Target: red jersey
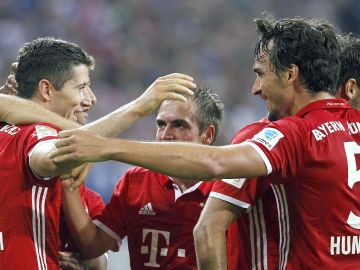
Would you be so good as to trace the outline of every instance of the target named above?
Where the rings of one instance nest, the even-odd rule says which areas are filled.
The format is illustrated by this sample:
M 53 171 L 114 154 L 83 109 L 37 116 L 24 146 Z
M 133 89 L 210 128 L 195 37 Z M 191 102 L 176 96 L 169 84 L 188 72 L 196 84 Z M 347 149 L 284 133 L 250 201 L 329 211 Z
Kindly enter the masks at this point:
M 169 177 L 143 168 L 133 167 L 120 179 L 115 188 L 111 200 L 106 206 L 102 215 L 93 222 L 119 242 L 123 237 L 128 236 L 128 242 L 131 268 L 135 270 L 154 269 L 197 269 L 194 245 L 193 230 L 211 190 L 213 183 L 209 182 L 199 182 L 189 189 L 182 193 Z
M 288 233 L 281 236 L 288 237 L 289 248 L 287 258 L 284 262 L 282 268 L 291 269 L 360 269 L 360 191 L 359 178 L 360 130 L 360 112 L 349 107 L 344 100 L 332 99 L 315 101 L 305 107 L 294 116 L 285 118 L 270 124 L 248 142 L 259 154 L 266 165 L 269 174 L 279 174 L 271 179 L 271 183 L 278 185 L 288 211 L 281 218 L 281 222 L 288 222 Z M 261 186 L 263 182 L 259 181 L 257 185 Z
M 56 138 L 58 129 L 50 124 L 42 123 L 26 126 L 14 126 L 0 123 L 0 177 L 1 181 L 0 196 L 0 269 L 22 270 L 26 269 L 33 270 L 58 269 L 58 250 L 59 216 L 61 200 L 61 184 L 57 177 L 46 179 L 35 176 L 29 166 L 29 160 L 33 147 L 42 141 Z
M 283 248 L 281 244 L 279 246 L 280 234 L 283 230 L 283 224 L 278 222 L 278 211 L 283 208 L 277 205 L 276 195 L 270 187 L 270 182 L 264 176 L 261 180 L 261 186 L 253 179 L 226 179 L 222 181 L 216 181 L 209 196 L 223 200 L 236 205 L 244 209 L 247 213 L 240 216 L 235 222 L 228 226 L 227 245 L 228 269 L 233 270 L 260 269 L 281 269 L 279 262 L 279 254 L 283 254 Z M 243 142 L 252 137 L 265 127 L 270 122 L 265 118 L 258 121 L 245 127 L 236 134 L 231 143 L 236 144 Z M 268 185 L 263 184 L 266 180 Z
M 88 188 L 83 185 L 79 187 L 80 196 L 84 207 L 86 211 L 92 219 L 96 216 L 100 215 L 105 206 L 105 204 L 102 198 L 99 194 Z M 66 250 L 78 252 L 73 246 L 70 234 L 67 227 L 65 218 L 61 213 L 60 234 L 60 239 L 61 243 L 60 250 Z

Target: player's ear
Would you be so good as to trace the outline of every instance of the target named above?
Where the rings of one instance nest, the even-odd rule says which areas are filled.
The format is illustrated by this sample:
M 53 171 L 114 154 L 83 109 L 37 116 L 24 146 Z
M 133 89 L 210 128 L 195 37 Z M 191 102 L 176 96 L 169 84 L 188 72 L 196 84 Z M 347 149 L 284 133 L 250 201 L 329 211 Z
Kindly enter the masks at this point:
M 38 91 L 41 98 L 47 101 L 50 101 L 51 97 L 52 85 L 48 80 L 44 79 L 43 79 L 39 81 L 38 86 Z
M 357 96 L 359 89 L 359 88 L 355 79 L 354 78 L 350 78 L 350 79 L 346 81 L 341 90 L 341 97 L 347 100 L 348 101 L 353 99 Z
M 290 82 L 294 82 L 299 79 L 299 69 L 297 65 L 293 64 L 291 64 L 288 69 L 287 72 L 287 80 Z
M 213 143 L 215 139 L 215 127 L 213 125 L 209 125 L 204 131 L 202 135 L 202 144 L 204 144 L 209 145 Z

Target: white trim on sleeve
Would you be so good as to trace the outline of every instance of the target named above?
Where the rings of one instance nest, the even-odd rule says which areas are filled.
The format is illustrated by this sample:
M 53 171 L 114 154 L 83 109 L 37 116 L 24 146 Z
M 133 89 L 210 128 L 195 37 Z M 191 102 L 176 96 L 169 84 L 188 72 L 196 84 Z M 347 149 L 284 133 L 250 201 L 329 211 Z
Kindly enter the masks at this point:
M 56 176 L 53 176 L 43 177 L 36 174 L 34 172 L 30 166 L 30 163 L 31 157 L 35 149 L 42 146 L 45 143 L 51 142 L 57 140 L 55 139 L 51 139 L 49 140 L 41 141 L 34 146 L 30 151 L 28 154 L 29 159 L 29 163 L 27 165 L 30 169 L 33 174 L 37 179 L 44 180 L 46 181 L 51 179 L 55 177 Z
M 246 144 L 250 146 L 259 154 L 266 166 L 267 170 L 267 174 L 270 174 L 272 171 L 272 167 L 270 162 L 268 158 L 261 148 L 257 145 L 251 142 L 247 142 L 249 141 L 245 142 L 242 144 Z
M 214 191 L 210 192 L 209 197 L 211 197 L 215 198 L 228 202 L 244 209 L 244 210 L 248 211 L 251 209 L 251 205 L 250 204 L 236 199 L 226 195 L 216 192 L 212 192 Z
M 106 233 L 114 239 L 116 240 L 119 249 L 121 246 L 121 238 L 111 229 L 99 220 L 96 219 L 92 221 L 92 222 Z

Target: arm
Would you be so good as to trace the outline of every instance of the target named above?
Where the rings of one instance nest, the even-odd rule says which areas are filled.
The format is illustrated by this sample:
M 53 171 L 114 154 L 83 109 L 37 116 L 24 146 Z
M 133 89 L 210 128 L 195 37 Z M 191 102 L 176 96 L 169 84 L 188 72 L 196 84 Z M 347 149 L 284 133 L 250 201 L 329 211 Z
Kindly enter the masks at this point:
M 58 149 L 53 152 L 50 157 L 57 163 L 72 162 L 77 165 L 89 161 L 94 161 L 115 160 L 147 168 L 175 177 L 191 179 L 204 179 L 227 178 L 250 177 L 263 175 L 267 175 L 267 169 L 263 160 L 256 150 L 247 144 L 232 145 L 219 147 L 213 146 L 206 146 L 198 144 L 173 142 L 142 142 L 114 139 L 109 139 L 88 133 L 88 132 L 72 130 L 74 131 L 64 131 L 60 133 L 60 137 L 65 138 L 57 141 L 56 145 Z
M 207 201 L 204 209 L 197 224 L 194 229 L 194 234 L 197 263 L 200 269 L 210 269 L 227 270 L 226 238 L 225 232 L 228 226 L 236 219 L 239 208 L 236 206 L 224 201 L 210 197 Z
M 10 95 L 0 94 L 0 121 L 6 122 L 10 124 L 27 124 L 46 121 L 47 122 L 57 126 L 62 129 L 68 129 L 80 127 L 80 125 L 64 118 L 55 113 L 52 112 L 37 104 L 36 102 L 29 100 Z
M 62 204 L 66 221 L 70 232 L 83 258 L 86 259 L 94 258 L 102 255 L 110 249 L 116 249 L 116 240 L 111 237 L 106 233 L 94 224 L 84 208 L 78 190 L 69 193 L 67 186 L 63 185 L 62 193 L 63 199 Z
M 138 119 L 151 113 L 166 99 L 179 100 L 185 101 L 186 97 L 193 94 L 192 89 L 196 87 L 191 77 L 183 74 L 174 73 L 163 77 L 160 77 L 152 84 L 148 88 L 139 98 L 123 106 L 111 113 L 97 120 L 82 127 L 100 135 L 108 137 L 116 137 Z M 70 129 L 80 127 L 80 125 L 64 118 L 52 112 L 47 110 L 33 101 L 24 99 L 18 97 L 0 94 L 0 120 L 12 124 L 26 124 L 40 122 L 47 122 L 57 126 L 61 129 Z
M 104 117 L 94 122 L 82 127 L 83 128 L 104 136 L 116 136 L 123 131 L 136 120 L 143 116 L 148 114 L 157 108 L 164 99 L 186 100 L 185 96 L 191 95 L 193 94 L 192 89 L 196 86 L 192 81 L 193 79 L 187 75 L 174 73 L 157 79 L 139 98 Z M 36 147 L 35 151 L 33 152 L 30 167 L 38 176 L 48 176 L 61 175 L 68 172 L 73 168 L 77 167 L 76 163 L 66 162 L 60 164 L 56 164 L 49 158 L 49 154 L 54 148 L 54 141 L 50 141 L 41 145 L 43 147 Z M 58 123 L 55 125 L 59 127 Z

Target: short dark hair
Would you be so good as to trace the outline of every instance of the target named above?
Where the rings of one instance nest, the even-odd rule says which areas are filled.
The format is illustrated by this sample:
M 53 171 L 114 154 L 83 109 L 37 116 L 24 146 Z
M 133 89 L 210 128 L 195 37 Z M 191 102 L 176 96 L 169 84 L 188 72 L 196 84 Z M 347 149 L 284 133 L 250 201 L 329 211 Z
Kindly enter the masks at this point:
M 356 37 L 352 34 L 341 35 L 337 35 L 340 46 L 340 59 L 341 65 L 340 72 L 337 84 L 337 88 L 338 88 L 351 78 L 354 78 L 359 85 L 360 83 L 360 39 Z
M 65 82 L 71 78 L 74 67 L 83 64 L 90 68 L 88 69 L 93 69 L 95 64 L 93 57 L 88 54 L 76 44 L 51 37 L 45 37 L 43 38 L 39 38 L 24 45 L 20 50 L 17 58 L 18 66 L 16 73 L 16 80 L 18 83 L 18 93 L 20 97 L 27 98 L 32 98 L 36 92 L 39 81 L 43 79 L 46 79 L 50 81 L 56 90 L 60 90 L 63 86 Z
M 339 47 L 333 26 L 328 23 L 317 20 L 308 20 L 296 17 L 292 19 L 284 19 L 276 21 L 269 17 L 254 20 L 260 37 L 255 48 L 255 56 L 258 60 L 261 52 L 265 52 L 269 57 L 271 69 L 278 75 L 294 64 L 299 68 L 300 76 L 305 87 L 310 93 L 322 91 L 326 91 L 333 95 L 335 94 L 337 81 L 340 67 L 339 51 Z M 272 41 L 273 47 L 269 46 Z
M 202 133 L 209 125 L 213 125 L 215 128 L 215 132 L 213 144 L 215 142 L 220 132 L 223 115 L 224 105 L 220 100 L 217 94 L 212 91 L 209 87 L 203 86 L 195 88 L 194 94 L 191 98 L 193 99 L 195 106 L 196 111 L 195 113 L 199 126 L 200 133 Z

